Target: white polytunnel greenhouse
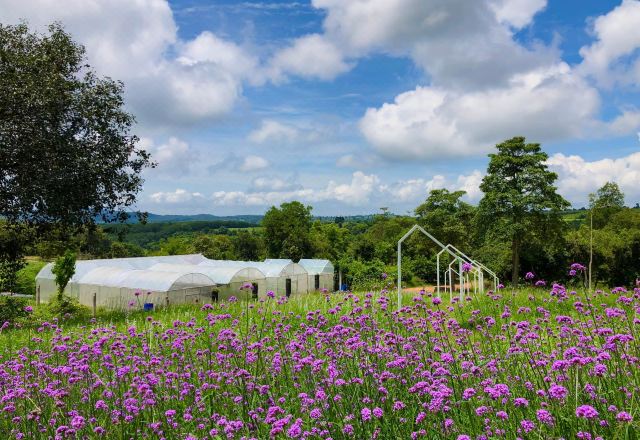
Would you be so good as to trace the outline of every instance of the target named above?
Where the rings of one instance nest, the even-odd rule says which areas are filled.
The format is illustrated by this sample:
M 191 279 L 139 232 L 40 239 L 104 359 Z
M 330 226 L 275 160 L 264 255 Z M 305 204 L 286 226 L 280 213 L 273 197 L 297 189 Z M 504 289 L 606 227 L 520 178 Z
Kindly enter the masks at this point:
M 173 272 L 169 271 L 159 272 L 151 270 L 127 269 L 116 267 L 103 266 L 92 270 L 81 278 L 78 283 L 78 298 L 81 304 L 91 305 L 94 292 L 96 296 L 96 305 L 108 308 L 123 308 L 133 305 L 141 305 L 145 303 L 151 303 L 155 305 L 161 305 L 191 303 L 201 303 L 210 297 L 211 289 L 215 287 L 215 283 L 206 275 L 195 272 Z
M 308 279 L 309 291 L 316 291 L 325 289 L 329 291 L 334 291 L 334 268 L 332 264 L 329 260 L 319 259 L 302 259 L 297 263 L 307 271 L 308 275 Z
M 264 272 L 267 277 L 267 288 L 279 295 L 289 296 L 292 294 L 305 294 L 309 292 L 308 277 L 307 271 L 300 265 L 289 260 L 279 259 L 268 259 L 261 263 L 258 263 L 258 267 Z
M 279 296 L 290 296 L 293 294 L 303 294 L 308 293 L 308 275 L 305 269 L 298 264 L 286 259 L 268 259 L 263 262 L 249 261 L 219 260 L 207 260 L 200 263 L 200 265 L 215 267 L 250 267 L 257 268 L 266 275 L 266 291 L 272 291 Z
M 206 258 L 199 254 L 194 254 L 190 255 L 163 256 L 151 257 L 139 257 L 108 259 L 82 260 L 76 261 L 76 266 L 75 273 L 65 289 L 65 294 L 78 299 L 81 299 L 81 303 L 89 306 L 92 305 L 92 298 L 81 298 L 80 291 L 83 284 L 82 278 L 95 269 L 104 267 L 117 268 L 125 270 L 140 270 L 147 269 L 153 265 L 161 262 L 165 262 L 189 264 L 195 264 L 206 259 Z M 47 302 L 57 293 L 57 287 L 55 283 L 55 277 L 52 271 L 53 263 L 49 263 L 43 267 L 36 277 L 36 287 L 41 301 Z M 114 303 L 114 300 L 104 300 L 97 298 L 97 304 Z M 134 289 L 144 289 L 144 286 L 125 286 Z
M 170 272 L 174 271 L 186 273 L 192 272 L 201 274 L 212 280 L 216 287 L 209 289 L 203 300 L 209 301 L 226 300 L 233 296 L 240 299 L 251 299 L 266 298 L 265 274 L 255 267 L 251 267 L 229 266 L 225 267 L 204 265 L 206 264 L 192 265 L 164 263 L 158 263 L 151 267 L 150 271 L 161 272 Z
M 159 256 L 77 261 L 75 273 L 65 289 L 65 294 L 77 299 L 84 305 L 92 307 L 95 293 L 96 306 L 111 308 L 121 308 L 149 303 L 157 305 L 188 303 L 201 303 L 219 300 L 228 300 L 231 296 L 241 299 L 251 299 L 264 298 L 269 290 L 280 296 L 306 293 L 313 290 L 333 289 L 333 267 L 328 260 L 302 260 L 298 263 L 283 259 L 269 259 L 263 262 L 218 260 L 209 260 L 199 253 L 191 255 Z M 49 302 L 57 291 L 51 263 L 43 267 L 36 277 L 37 294 L 41 302 Z

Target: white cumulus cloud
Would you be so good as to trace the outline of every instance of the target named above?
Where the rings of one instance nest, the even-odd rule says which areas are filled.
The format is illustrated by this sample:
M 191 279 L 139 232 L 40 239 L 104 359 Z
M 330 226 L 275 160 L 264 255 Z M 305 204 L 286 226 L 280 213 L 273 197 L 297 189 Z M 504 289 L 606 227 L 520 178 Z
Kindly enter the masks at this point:
M 375 174 L 368 175 L 360 171 L 355 171 L 349 183 L 341 183 L 331 180 L 322 188 L 304 188 L 299 185 L 291 185 L 280 181 L 281 185 L 268 185 L 264 182 L 258 182 L 258 187 L 254 184 L 250 191 L 218 191 L 213 194 L 212 199 L 214 204 L 226 206 L 234 205 L 267 206 L 293 200 L 298 200 L 308 203 L 312 203 L 332 200 L 355 206 L 361 206 L 367 203 L 378 190 L 379 178 Z
M 140 121 L 157 128 L 167 124 L 187 124 L 218 118 L 229 112 L 241 96 L 243 82 L 254 76 L 256 60 L 235 44 L 222 39 L 209 32 L 204 32 L 192 40 L 182 41 L 177 37 L 177 28 L 169 3 L 164 0 L 68 0 L 63 3 L 47 0 L 20 1 L 14 0 L 0 0 L 0 21 L 7 24 L 27 20 L 32 27 L 44 32 L 47 25 L 55 21 L 61 22 L 77 41 L 85 45 L 90 64 L 100 73 L 125 82 L 127 102 Z
M 418 87 L 414 90 L 398 95 L 393 103 L 384 104 L 378 108 L 369 108 L 360 122 L 360 127 L 365 137 L 381 155 L 404 159 L 430 159 L 485 154 L 495 143 L 515 135 L 523 135 L 536 140 L 548 140 L 577 135 L 592 122 L 599 105 L 599 97 L 596 91 L 590 88 L 583 79 L 573 73 L 568 65 L 561 63 L 551 67 L 515 76 L 507 87 L 464 93 L 437 87 Z
M 250 155 L 245 157 L 239 167 L 239 170 L 245 172 L 250 172 L 264 169 L 269 166 L 269 161 L 262 157 L 254 155 Z
M 490 5 L 496 16 L 499 21 L 508 23 L 515 28 L 521 28 L 530 24 L 535 14 L 536 14 L 542 10 L 547 6 L 547 0 L 494 0 Z
M 158 204 L 183 204 L 186 202 L 198 201 L 202 201 L 205 199 L 202 193 L 196 192 L 190 192 L 186 190 L 182 189 L 176 189 L 175 191 L 169 192 L 156 192 L 150 195 L 151 201 Z
M 634 0 L 623 0 L 621 4 L 609 12 L 596 18 L 592 24 L 592 32 L 596 40 L 592 44 L 581 48 L 580 53 L 583 58 L 581 69 L 586 73 L 592 75 L 602 84 L 606 86 L 611 86 L 618 82 L 629 84 L 640 84 L 640 58 L 637 53 L 640 48 L 640 1 Z
M 262 121 L 260 126 L 249 134 L 249 140 L 255 143 L 276 142 L 292 142 L 298 139 L 300 135 L 300 130 L 293 126 L 274 120 L 267 119 Z
M 295 39 L 291 45 L 280 50 L 274 55 L 270 65 L 271 75 L 276 81 L 281 80 L 288 74 L 309 78 L 324 80 L 329 80 L 351 69 L 351 65 L 345 61 L 343 53 L 329 40 L 322 35 L 316 34 L 311 34 Z
M 608 158 L 592 161 L 588 161 L 577 155 L 565 155 L 561 153 L 555 154 L 548 159 L 548 166 L 559 175 L 558 192 L 574 204 L 587 204 L 588 194 L 593 192 L 609 181 L 615 181 L 625 193 L 627 202 L 640 201 L 640 151 L 621 158 Z
M 198 162 L 196 153 L 192 150 L 187 142 L 175 137 L 171 137 L 166 141 L 158 146 L 151 138 L 141 138 L 139 146 L 151 154 L 152 161 L 158 166 L 149 172 L 155 173 L 169 175 L 178 177 L 188 175 L 194 165 Z

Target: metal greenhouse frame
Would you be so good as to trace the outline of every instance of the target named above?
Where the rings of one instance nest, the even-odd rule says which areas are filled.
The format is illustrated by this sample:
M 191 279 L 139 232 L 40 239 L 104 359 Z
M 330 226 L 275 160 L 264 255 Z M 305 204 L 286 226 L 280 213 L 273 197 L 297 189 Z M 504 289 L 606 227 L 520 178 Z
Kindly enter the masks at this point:
M 464 297 L 465 291 L 470 292 L 471 286 L 468 291 L 466 285 L 473 286 L 474 293 L 480 292 L 484 292 L 484 272 L 490 275 L 493 279 L 495 291 L 499 282 L 497 275 L 483 264 L 469 257 L 453 245 L 449 244 L 445 245 L 420 226 L 416 224 L 398 241 L 397 263 L 398 271 L 398 309 L 401 309 L 402 299 L 402 278 L 401 261 L 402 243 L 416 231 L 420 231 L 434 243 L 440 247 L 440 251 L 436 254 L 437 274 L 437 281 L 436 292 L 439 298 L 441 291 L 440 276 L 441 272 L 440 265 L 441 254 L 446 253 L 454 259 L 449 263 L 445 272 L 445 286 L 448 281 L 450 300 L 453 296 L 453 274 L 457 275 L 460 282 L 459 292 L 461 301 Z M 471 284 L 470 275 L 463 272 L 463 263 L 471 264 L 472 268 L 469 273 L 473 275 L 473 282 Z M 452 267 L 456 263 L 459 265 L 457 271 Z

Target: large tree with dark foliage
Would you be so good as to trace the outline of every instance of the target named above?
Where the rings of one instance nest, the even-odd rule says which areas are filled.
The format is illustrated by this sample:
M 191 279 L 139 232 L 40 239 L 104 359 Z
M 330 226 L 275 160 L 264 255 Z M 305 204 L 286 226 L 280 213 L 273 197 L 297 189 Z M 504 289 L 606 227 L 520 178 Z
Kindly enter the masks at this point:
M 86 62 L 85 51 L 58 23 L 51 25 L 47 34 L 32 33 L 24 23 L 16 26 L 0 26 L 0 215 L 10 222 L 21 222 L 36 226 L 56 224 L 76 226 L 92 224 L 97 216 L 109 221 L 127 219 L 126 209 L 134 204 L 143 182 L 140 171 L 150 165 L 149 156 L 145 151 L 136 148 L 138 138 L 130 132 L 135 118 L 124 110 L 123 83 L 107 78 L 98 77 Z
M 36 232 L 93 226 L 99 216 L 105 221 L 125 221 L 128 216 L 126 212 L 134 203 L 143 183 L 140 171 L 151 164 L 147 153 L 136 148 L 138 138 L 130 132 L 135 118 L 124 110 L 123 84 L 108 78 L 99 78 L 86 62 L 84 48 L 73 41 L 59 24 L 51 25 L 45 35 L 31 32 L 25 24 L 6 26 L 0 24 L 0 216 L 4 221 L 2 228 L 5 233 L 0 235 L 0 285 L 8 290 L 13 287 L 16 272 L 23 264 L 22 240 L 17 239 L 17 233 Z
M 312 251 L 312 247 L 310 237 L 310 231 L 312 223 L 311 207 L 296 201 L 286 203 L 282 203 L 279 208 L 273 206 L 266 212 L 262 221 L 262 225 L 264 228 L 265 242 L 267 249 L 268 256 L 272 258 L 289 258 L 296 262 L 302 258 L 310 255 Z
M 487 172 L 479 188 L 485 193 L 478 206 L 478 226 L 483 234 L 497 233 L 511 243 L 512 281 L 516 286 L 519 278 L 520 259 L 524 244 L 529 240 L 536 241 L 540 239 L 539 235 L 547 235 L 542 239 L 549 241 L 562 237 L 562 229 L 563 221 L 560 215 L 560 210 L 567 208 L 570 204 L 557 193 L 554 184 L 558 176 L 547 168 L 546 162 L 548 156 L 537 143 L 526 143 L 524 137 L 515 137 L 495 146 L 499 152 L 489 155 L 490 160 Z
M 597 229 L 604 227 L 614 215 L 624 209 L 624 195 L 616 182 L 606 182 L 603 186 L 589 196 L 590 214 L 593 218 L 593 227 Z
M 455 191 L 451 192 L 446 189 L 433 189 L 429 194 L 425 202 L 420 205 L 415 209 L 415 213 L 421 225 L 425 227 L 428 231 L 444 243 L 451 244 L 468 253 L 472 236 L 471 230 L 475 213 L 475 208 L 461 199 L 467 193 L 464 191 Z

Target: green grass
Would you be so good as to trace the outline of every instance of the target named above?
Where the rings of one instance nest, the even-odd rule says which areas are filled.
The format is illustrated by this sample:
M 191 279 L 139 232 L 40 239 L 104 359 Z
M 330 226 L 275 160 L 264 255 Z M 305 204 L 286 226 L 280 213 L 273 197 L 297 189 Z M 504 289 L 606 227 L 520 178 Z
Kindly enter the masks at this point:
M 17 293 L 29 295 L 35 295 L 36 286 L 35 282 L 35 278 L 38 273 L 47 263 L 38 258 L 31 257 L 27 259 L 27 265 L 22 269 L 18 273 L 16 292 Z
M 56 319 L 48 312 L 46 303 L 36 307 L 35 301 L 29 301 L 34 308 L 33 316 L 27 321 L 20 323 L 20 327 L 6 330 L 0 333 L 0 354 L 8 347 L 14 348 L 26 343 L 32 335 L 33 329 L 39 327 L 42 322 L 55 322 L 62 331 L 87 331 L 92 328 L 112 327 L 119 331 L 123 331 L 131 327 L 143 327 L 150 317 L 163 326 L 170 326 L 177 321 L 185 322 L 196 317 L 198 325 L 205 323 L 200 305 L 187 304 L 156 308 L 153 312 L 146 312 L 140 309 L 120 310 L 98 309 L 96 318 L 91 318 L 91 311 L 86 307 L 83 317 L 73 317 L 65 319 Z M 507 305 L 514 312 L 523 306 L 532 309 L 543 307 L 554 316 L 561 315 L 575 316 L 577 314 L 572 301 L 548 301 L 548 288 L 524 288 L 517 290 L 505 289 L 499 292 L 500 301 L 486 295 L 477 295 L 467 302 L 467 306 L 456 308 L 456 317 L 462 322 L 468 322 L 474 310 L 479 310 L 483 316 L 499 316 Z M 329 302 L 322 293 L 312 293 L 291 297 L 287 303 L 279 306 L 281 313 L 303 316 L 308 312 L 320 310 L 324 315 L 340 295 L 336 294 L 332 295 L 333 301 Z M 226 303 L 229 313 L 239 316 L 245 314 L 247 306 L 255 303 L 240 302 L 234 303 Z M 403 306 L 412 304 L 420 294 L 404 292 L 402 302 Z M 601 296 L 598 304 L 609 306 L 615 306 L 615 296 Z M 397 309 L 397 296 L 394 289 L 390 293 L 390 309 Z M 375 309 L 376 314 L 373 318 L 382 319 L 383 312 L 379 309 Z M 449 295 L 443 292 L 443 305 L 449 304 Z M 366 292 L 356 292 L 358 298 L 365 299 Z M 532 319 L 530 314 L 522 319 Z

